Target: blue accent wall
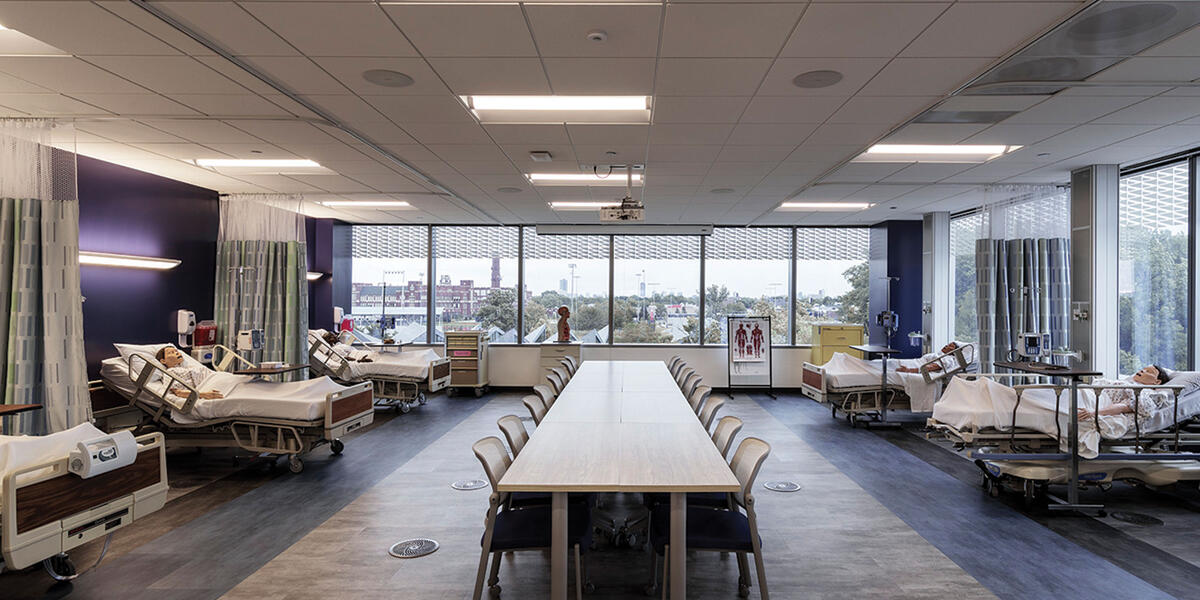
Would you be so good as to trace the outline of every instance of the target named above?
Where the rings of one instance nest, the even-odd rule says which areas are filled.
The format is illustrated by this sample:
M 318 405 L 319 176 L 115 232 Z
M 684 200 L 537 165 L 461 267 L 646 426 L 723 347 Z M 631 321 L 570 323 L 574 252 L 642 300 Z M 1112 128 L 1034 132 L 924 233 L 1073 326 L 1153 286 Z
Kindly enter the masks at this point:
M 309 328 L 333 329 L 333 242 L 334 220 L 306 217 L 306 240 L 308 271 L 326 274 L 320 279 L 309 283 Z
M 909 345 L 908 333 L 921 329 L 923 228 L 921 221 L 885 221 L 871 227 L 869 265 L 870 274 L 869 291 L 869 336 L 871 344 L 884 344 L 903 351 L 899 358 L 915 358 L 921 356 L 921 348 Z M 887 284 L 885 277 L 899 277 L 898 281 L 890 282 L 890 308 L 898 314 L 900 326 L 891 339 L 884 339 L 884 330 L 875 324 L 875 315 L 887 308 Z
M 213 318 L 216 243 L 219 224 L 218 192 L 79 155 L 77 164 L 80 214 L 80 250 L 173 258 L 183 261 L 174 270 L 162 271 L 91 266 L 81 267 L 85 348 L 90 379 L 98 378 L 100 361 L 117 355 L 112 343 L 149 343 L 173 341 L 177 338 L 171 331 L 170 312 L 183 308 L 195 311 L 198 321 Z

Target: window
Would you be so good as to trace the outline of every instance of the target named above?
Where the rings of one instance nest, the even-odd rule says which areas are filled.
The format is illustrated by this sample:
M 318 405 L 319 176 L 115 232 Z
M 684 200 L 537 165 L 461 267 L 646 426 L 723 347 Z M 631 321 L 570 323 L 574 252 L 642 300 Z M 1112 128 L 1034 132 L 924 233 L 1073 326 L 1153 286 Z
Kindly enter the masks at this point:
M 988 215 L 985 211 L 980 211 L 950 219 L 949 230 L 950 270 L 952 281 L 953 330 L 951 335 L 955 341 L 979 342 L 976 294 L 976 268 L 975 251 L 976 241 L 987 227 Z
M 705 308 L 706 314 L 705 343 L 727 343 L 727 316 L 771 316 L 772 344 L 783 345 L 789 343 L 787 310 L 790 292 L 791 228 L 716 228 L 706 241 L 705 269 Z
M 614 343 L 698 343 L 699 337 L 700 241 L 696 236 L 615 236 L 614 241 Z
M 354 320 L 355 330 L 372 338 L 392 338 L 400 342 L 425 343 L 427 335 L 427 306 L 428 228 L 423 226 L 355 226 L 352 231 L 352 269 L 351 314 Z
M 433 228 L 436 283 L 435 290 L 435 343 L 443 343 L 445 331 L 484 330 L 490 342 L 517 343 L 517 279 L 518 231 L 516 227 L 472 226 L 437 227 Z
M 797 344 L 812 344 L 812 324 L 824 322 L 866 323 L 869 281 L 868 272 L 869 228 L 797 228 L 796 233 L 796 293 L 795 315 Z
M 571 313 L 572 339 L 587 343 L 607 343 L 609 332 L 609 235 L 537 235 L 535 227 L 525 227 L 523 247 L 525 289 L 524 340 L 527 344 L 556 339 L 557 316 L 554 312 L 561 306 L 567 306 Z
M 1188 247 L 1189 171 L 1187 163 L 1180 163 L 1120 178 L 1119 191 L 1119 266 L 1118 270 L 1119 316 L 1119 372 L 1128 376 L 1149 363 L 1176 370 L 1187 368 L 1189 355 L 1188 332 Z

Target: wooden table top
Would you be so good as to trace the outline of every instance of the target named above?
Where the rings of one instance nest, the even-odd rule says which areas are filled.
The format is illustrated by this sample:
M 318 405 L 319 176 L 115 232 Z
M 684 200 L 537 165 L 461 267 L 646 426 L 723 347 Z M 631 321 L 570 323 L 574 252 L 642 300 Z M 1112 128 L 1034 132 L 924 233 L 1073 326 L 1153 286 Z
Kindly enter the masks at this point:
M 896 354 L 901 352 L 900 350 L 891 348 L 886 346 L 865 344 L 861 345 L 852 345 L 848 347 L 865 353 L 876 354 Z
M 499 491 L 593 491 L 730 492 L 739 490 L 738 481 L 717 450 L 663 363 L 656 361 L 585 361 L 532 435 L 530 440 L 499 483 Z
M 33 404 L 0 404 L 0 416 L 5 416 L 29 411 L 42 409 L 43 405 Z

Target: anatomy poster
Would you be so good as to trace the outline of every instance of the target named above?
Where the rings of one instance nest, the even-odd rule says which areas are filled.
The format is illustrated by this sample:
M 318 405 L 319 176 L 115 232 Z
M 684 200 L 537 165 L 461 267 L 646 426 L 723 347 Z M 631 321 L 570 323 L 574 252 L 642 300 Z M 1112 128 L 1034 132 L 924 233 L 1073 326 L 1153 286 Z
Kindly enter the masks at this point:
M 728 317 L 729 387 L 771 387 L 771 330 L 769 317 Z

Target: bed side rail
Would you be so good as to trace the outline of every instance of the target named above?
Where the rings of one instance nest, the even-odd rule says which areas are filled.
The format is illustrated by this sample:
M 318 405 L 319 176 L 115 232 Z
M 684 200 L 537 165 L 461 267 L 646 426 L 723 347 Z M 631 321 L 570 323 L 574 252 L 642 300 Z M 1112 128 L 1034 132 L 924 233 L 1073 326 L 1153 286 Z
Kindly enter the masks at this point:
M 198 392 L 189 384 L 180 379 L 161 367 L 147 355 L 142 353 L 135 353 L 130 355 L 127 361 L 127 366 L 130 374 L 135 373 L 134 364 L 138 362 L 144 363 L 136 380 L 136 387 L 131 401 L 136 403 L 144 392 L 158 399 L 160 404 L 154 415 L 155 420 L 160 418 L 168 406 L 175 408 L 184 413 L 191 413 L 199 397 Z M 169 398 L 174 395 L 171 390 L 181 388 L 187 391 L 187 397 L 182 406 Z M 159 374 L 164 381 L 164 385 L 161 393 L 153 389 L 149 384 L 154 373 Z
M 309 334 L 310 344 L 309 349 L 309 360 L 310 366 L 315 366 L 320 370 L 327 373 L 336 379 L 347 380 L 349 373 L 349 367 L 347 359 L 338 353 L 320 336 Z M 321 353 L 325 355 L 321 359 Z
M 966 358 L 966 353 L 969 348 L 974 357 L 977 350 L 972 342 L 957 347 L 949 353 L 940 354 L 930 361 L 920 366 L 919 371 L 926 383 L 933 383 L 953 376 L 959 373 L 968 372 L 973 363 Z M 950 357 L 954 357 L 955 367 L 948 369 L 944 368 L 942 360 Z M 933 364 L 942 365 L 942 369 L 934 370 L 930 368 Z

